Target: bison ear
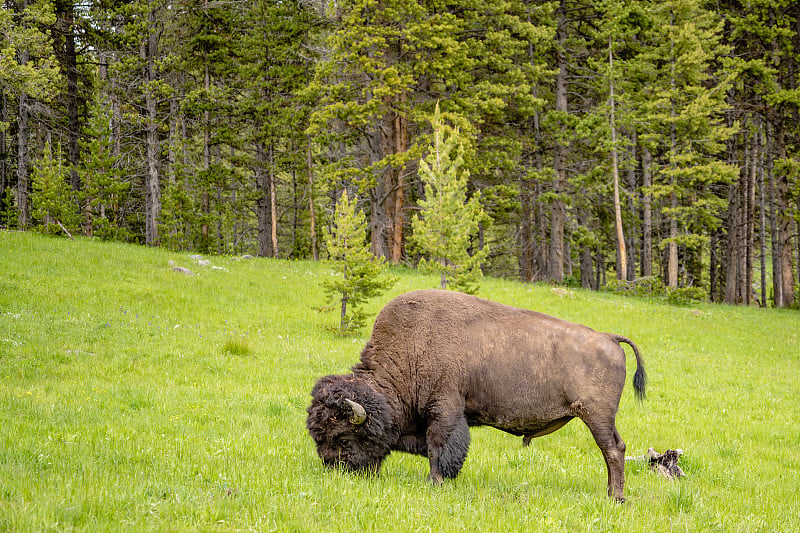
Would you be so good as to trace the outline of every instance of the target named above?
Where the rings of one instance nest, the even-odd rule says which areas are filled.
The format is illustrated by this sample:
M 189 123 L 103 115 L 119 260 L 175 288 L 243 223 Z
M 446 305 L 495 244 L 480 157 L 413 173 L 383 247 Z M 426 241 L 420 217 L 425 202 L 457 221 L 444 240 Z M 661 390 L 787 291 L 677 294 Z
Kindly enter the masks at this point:
M 367 416 L 366 411 L 362 405 L 347 398 L 344 399 L 352 409 L 353 413 L 349 420 L 353 425 L 358 425 L 363 424 L 366 420 Z

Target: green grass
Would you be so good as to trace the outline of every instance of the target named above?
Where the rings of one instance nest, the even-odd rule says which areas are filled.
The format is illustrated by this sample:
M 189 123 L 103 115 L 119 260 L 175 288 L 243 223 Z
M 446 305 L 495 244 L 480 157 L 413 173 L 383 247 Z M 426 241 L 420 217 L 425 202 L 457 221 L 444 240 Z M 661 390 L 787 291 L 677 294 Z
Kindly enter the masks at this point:
M 211 257 L 217 269 L 199 266 L 184 254 L 88 240 L 71 241 L 31 234 L 0 232 L 0 531 L 86 530 L 255 531 L 797 531 L 800 527 L 800 313 L 706 305 L 676 308 L 658 301 L 486 279 L 480 296 L 537 310 L 631 337 L 642 350 L 650 377 L 647 401 L 636 404 L 630 384 L 634 358 L 617 420 L 630 455 L 643 455 L 648 447 L 684 449 L 681 463 L 688 476 L 679 482 L 665 481 L 634 461 L 626 465 L 626 505 L 616 505 L 605 497 L 605 467 L 587 428 L 577 421 L 523 449 L 521 439 L 487 428 L 473 429 L 471 451 L 460 477 L 437 488 L 426 483 L 427 461 L 419 457 L 392 453 L 379 476 L 354 476 L 324 469 L 304 428 L 305 412 L 313 382 L 323 374 L 345 372 L 355 361 L 367 335 L 342 339 L 329 332 L 337 317 L 314 311 L 325 300 L 319 282 L 330 270 L 321 263 Z M 436 286 L 435 279 L 400 268 L 398 286 L 368 307 L 372 315 L 392 296 L 412 289 Z M 189 277 L 170 270 L 169 260 L 197 272 Z

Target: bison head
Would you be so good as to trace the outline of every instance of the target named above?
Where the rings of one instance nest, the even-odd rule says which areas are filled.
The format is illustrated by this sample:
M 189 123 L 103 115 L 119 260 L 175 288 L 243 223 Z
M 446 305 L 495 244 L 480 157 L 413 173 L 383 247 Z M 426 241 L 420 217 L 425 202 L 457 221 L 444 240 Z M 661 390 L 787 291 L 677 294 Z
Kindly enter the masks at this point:
M 377 472 L 383 460 L 389 453 L 397 438 L 392 429 L 390 409 L 384 396 L 375 390 L 367 383 L 352 374 L 319 378 L 312 391 L 312 403 L 308 409 L 307 428 L 317 447 L 317 453 L 327 467 L 339 467 L 358 472 Z

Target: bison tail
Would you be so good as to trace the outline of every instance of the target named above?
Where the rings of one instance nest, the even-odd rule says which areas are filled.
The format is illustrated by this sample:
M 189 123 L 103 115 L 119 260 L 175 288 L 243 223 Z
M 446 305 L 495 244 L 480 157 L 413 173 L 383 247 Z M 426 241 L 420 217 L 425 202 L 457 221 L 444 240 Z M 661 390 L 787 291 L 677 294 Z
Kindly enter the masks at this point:
M 637 363 L 637 368 L 633 378 L 633 384 L 637 399 L 640 401 L 644 400 L 646 396 L 645 391 L 647 380 L 647 376 L 644 367 L 644 363 L 638 348 L 635 343 L 626 337 L 619 335 L 612 335 L 612 337 L 617 344 L 621 343 L 626 343 L 633 349 Z

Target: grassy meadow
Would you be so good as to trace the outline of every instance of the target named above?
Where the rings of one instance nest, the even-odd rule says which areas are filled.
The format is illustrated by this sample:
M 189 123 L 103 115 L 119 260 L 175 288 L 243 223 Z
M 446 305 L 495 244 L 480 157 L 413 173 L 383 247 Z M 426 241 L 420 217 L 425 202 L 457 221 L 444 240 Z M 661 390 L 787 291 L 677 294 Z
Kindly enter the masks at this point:
M 488 428 L 474 428 L 469 456 L 460 477 L 439 487 L 427 484 L 427 460 L 395 452 L 377 476 L 357 476 L 324 469 L 305 430 L 305 410 L 313 383 L 320 375 L 345 372 L 356 360 L 369 331 L 344 339 L 331 332 L 337 313 L 319 314 L 324 297 L 319 283 L 331 270 L 322 263 L 210 257 L 212 266 L 200 266 L 185 254 L 127 245 L 65 239 L 15 232 L 0 232 L 0 531 L 481 531 L 799 531 L 800 517 L 800 312 L 698 304 L 691 307 L 667 306 L 667 302 L 485 279 L 479 292 L 481 297 L 541 311 L 632 338 L 642 350 L 649 376 L 647 401 L 637 404 L 630 381 L 635 364 L 628 348 L 628 378 L 617 421 L 630 455 L 641 456 L 649 449 L 683 448 L 681 463 L 687 477 L 669 482 L 635 461 L 626 463 L 626 503 L 618 506 L 606 497 L 606 475 L 602 456 L 580 420 L 523 448 L 522 439 Z M 398 268 L 399 284 L 369 307 L 372 316 L 391 297 L 409 290 L 436 286 L 434 278 Z M 168 261 L 195 271 L 194 277 L 172 271 Z

